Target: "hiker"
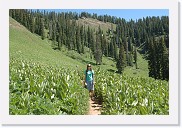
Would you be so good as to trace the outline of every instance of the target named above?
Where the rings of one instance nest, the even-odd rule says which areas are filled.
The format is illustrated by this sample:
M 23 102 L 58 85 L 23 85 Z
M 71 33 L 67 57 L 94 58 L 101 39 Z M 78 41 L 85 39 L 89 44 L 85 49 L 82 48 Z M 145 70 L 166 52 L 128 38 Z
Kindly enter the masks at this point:
M 94 71 L 93 71 L 90 63 L 89 65 L 88 63 L 87 68 L 84 72 L 84 81 L 85 79 L 84 83 L 86 86 L 89 92 L 89 96 L 91 97 L 91 100 L 94 100 Z

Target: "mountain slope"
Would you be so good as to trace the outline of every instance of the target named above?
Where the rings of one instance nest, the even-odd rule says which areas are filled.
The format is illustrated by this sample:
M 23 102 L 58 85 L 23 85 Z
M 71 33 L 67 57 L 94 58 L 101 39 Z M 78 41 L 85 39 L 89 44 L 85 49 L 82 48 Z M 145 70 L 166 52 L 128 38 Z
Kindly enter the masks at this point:
M 83 65 L 83 64 L 68 57 L 60 52 L 57 51 L 52 49 L 51 46 L 51 42 L 50 44 L 49 40 L 40 40 L 42 39 L 38 36 L 30 32 L 24 27 L 14 20 L 15 19 L 10 18 L 10 58 L 14 57 L 24 59 L 40 62 L 44 64 L 59 65 L 63 66 L 67 66 L 71 67 L 76 65 Z M 68 62 L 70 63 L 67 63 Z
M 96 19 L 88 18 L 79 18 L 79 20 L 77 20 L 77 24 L 78 23 L 81 25 L 85 25 L 87 28 L 88 26 L 92 28 L 92 29 L 96 29 L 95 30 L 99 28 L 99 25 L 105 34 L 107 30 L 108 32 L 108 29 L 112 29 L 112 26 L 114 31 L 116 27 L 116 24 L 110 23 L 108 22 L 104 23 L 106 22 L 102 22 Z
M 62 50 L 63 51 L 53 50 L 51 46 L 51 41 L 46 39 L 44 40 L 41 39 L 39 35 L 33 34 L 29 31 L 26 28 L 16 21 L 10 17 L 9 22 L 9 33 L 10 37 L 9 35 L 10 48 L 9 46 L 10 54 L 10 58 L 23 59 L 30 61 L 31 60 L 34 62 L 38 62 L 42 64 L 50 65 L 58 67 L 60 66 L 67 67 L 75 69 L 77 65 L 78 66 L 79 70 L 83 70 L 86 68 L 86 64 L 91 63 L 95 68 L 95 61 L 91 59 L 90 59 L 88 54 L 84 54 L 80 55 L 75 51 L 68 51 L 64 46 Z M 115 62 L 114 62 L 110 59 L 103 57 L 103 61 L 104 65 L 101 65 L 101 68 L 105 69 L 109 69 L 116 70 L 115 66 Z M 86 50 L 88 50 L 87 47 Z
M 80 55 L 75 51 L 69 51 L 65 48 L 62 49 L 62 51 L 53 50 L 51 47 L 51 41 L 46 39 L 44 40 L 41 39 L 39 35 L 33 34 L 29 31 L 26 28 L 16 21 L 14 19 L 10 18 L 9 29 L 10 39 L 9 37 L 10 45 L 9 49 L 10 51 L 10 58 L 13 58 L 26 60 L 36 62 L 38 62 L 42 64 L 50 65 L 58 67 L 66 67 L 74 69 L 77 68 L 81 72 L 85 69 L 87 64 L 90 63 L 93 65 L 93 68 L 96 68 L 95 61 L 88 56 L 90 56 L 88 53 Z M 135 69 L 135 67 L 126 67 L 124 71 L 124 73 L 128 75 L 129 76 L 138 76 L 147 77 L 148 75 L 148 65 L 146 60 L 142 58 L 142 57 L 138 52 L 138 65 L 139 69 Z M 98 66 L 103 70 L 107 70 L 113 72 L 117 71 L 115 63 L 112 58 L 104 57 L 103 58 L 103 65 Z M 101 27 L 107 27 L 106 23 L 102 23 L 106 25 L 101 25 Z M 95 24 L 96 27 L 99 24 Z M 90 21 L 92 19 L 89 19 L 89 23 Z M 87 48 L 84 49 L 88 50 Z

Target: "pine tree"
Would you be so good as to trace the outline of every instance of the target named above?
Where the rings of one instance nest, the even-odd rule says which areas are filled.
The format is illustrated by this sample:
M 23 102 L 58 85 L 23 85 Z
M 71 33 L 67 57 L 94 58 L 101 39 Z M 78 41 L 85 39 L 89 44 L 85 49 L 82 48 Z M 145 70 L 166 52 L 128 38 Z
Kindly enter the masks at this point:
M 160 66 L 161 62 L 161 57 L 162 51 L 160 50 L 163 50 L 159 47 L 160 43 L 158 39 L 157 38 L 154 42 L 154 47 L 155 51 L 156 51 L 154 55 L 156 59 L 155 64 L 156 69 L 155 74 L 156 74 L 155 79 L 160 79 L 161 77 L 161 64 Z
M 125 56 L 124 51 L 124 47 L 121 43 L 121 46 L 119 52 L 119 57 L 117 61 L 116 66 L 118 70 L 118 73 L 123 73 L 125 65 Z
M 52 40 L 53 30 L 52 25 L 52 21 L 50 21 L 49 24 L 49 39 Z
M 126 57 L 127 67 L 129 65 L 129 61 L 128 48 L 128 44 L 127 39 L 125 43 L 126 43 Z
M 97 66 L 99 63 L 99 66 L 102 62 L 102 55 L 101 44 L 100 33 L 98 32 L 96 32 L 96 48 L 94 53 L 94 57 L 96 61 Z
M 133 66 L 133 56 L 131 51 L 129 54 L 129 60 L 128 63 L 129 61 L 129 66 Z
M 162 37 L 161 40 L 160 46 L 159 46 L 161 49 L 161 65 L 160 63 L 161 67 L 161 79 L 165 80 L 169 80 L 169 54 L 165 44 L 164 37 Z
M 77 26 L 76 37 L 76 43 L 77 51 L 80 55 L 81 52 L 81 48 L 80 37 L 80 28 L 81 27 Z
M 109 53 L 110 57 L 114 58 L 114 44 L 113 46 L 114 42 L 112 37 L 110 44 L 109 51 Z
M 136 69 L 138 69 L 137 58 L 137 49 L 135 45 L 134 56 L 134 58 Z
M 40 26 L 41 32 L 41 37 L 43 41 L 45 38 L 45 32 L 44 25 L 44 21 L 45 20 L 41 19 L 41 28 Z
M 81 53 L 84 53 L 84 28 L 82 24 L 80 31 L 81 41 Z
M 155 53 L 156 53 L 154 45 L 153 41 L 154 42 L 155 41 L 155 37 L 154 37 L 150 39 L 149 47 L 148 56 L 148 63 L 149 73 L 149 77 L 152 77 L 156 79 L 156 58 Z
M 108 43 L 105 35 L 104 33 L 103 40 L 103 48 L 104 46 L 103 54 L 106 56 L 108 56 Z
M 96 46 L 95 42 L 96 44 L 94 34 L 93 30 L 90 30 L 90 40 L 89 45 L 92 52 L 93 53 L 95 53 Z
M 35 19 L 31 14 L 30 18 L 31 22 L 30 20 L 30 30 L 33 34 L 35 31 Z
M 119 59 L 118 58 L 118 51 L 116 43 L 116 40 L 114 40 L 113 43 L 113 51 L 115 60 Z

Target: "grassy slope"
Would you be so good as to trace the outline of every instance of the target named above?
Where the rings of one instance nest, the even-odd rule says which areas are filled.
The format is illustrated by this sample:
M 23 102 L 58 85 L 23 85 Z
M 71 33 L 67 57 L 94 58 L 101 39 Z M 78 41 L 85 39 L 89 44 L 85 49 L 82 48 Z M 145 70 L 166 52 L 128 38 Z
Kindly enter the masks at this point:
M 111 29 L 111 25 L 113 25 L 113 28 L 115 31 L 116 25 L 108 22 L 104 23 L 106 22 L 102 22 L 96 19 L 88 18 L 85 19 L 79 18 L 79 20 L 77 20 L 77 24 L 78 23 L 81 25 L 85 25 L 87 28 L 88 26 L 91 27 L 93 29 L 97 30 L 99 27 L 99 25 L 105 34 L 107 30 L 110 29 Z
M 30 60 L 38 62 L 45 64 L 57 65 L 68 66 L 72 66 L 76 64 L 81 65 L 80 63 L 66 56 L 60 52 L 53 50 L 52 49 L 50 45 L 51 43 L 47 40 L 42 41 L 40 38 L 40 37 L 30 33 L 29 31 L 14 20 L 11 17 L 10 20 L 10 57 L 15 57 L 17 58 Z M 68 61 L 69 63 L 66 62 Z
M 135 66 L 131 67 L 126 67 L 124 73 L 130 76 L 137 76 L 148 77 L 148 64 L 146 60 L 142 58 L 141 54 L 138 53 L 138 69 L 135 68 Z M 98 29 L 99 25 L 105 34 L 108 29 L 111 29 L 111 24 L 113 25 L 113 29 L 117 28 L 116 27 L 116 25 L 111 23 L 106 22 L 106 23 L 100 21 L 95 19 L 89 18 L 84 19 L 80 18 L 77 22 L 82 25 L 88 26 L 89 25 L 90 27 L 94 29 Z M 116 71 L 115 63 L 113 63 L 113 61 L 108 60 L 110 59 L 103 58 L 103 63 L 107 65 L 102 65 L 101 67 L 110 71 Z
M 137 76 L 148 77 L 148 62 L 147 61 L 143 59 L 141 54 L 137 53 L 137 59 L 138 69 L 136 69 L 135 63 L 133 67 L 126 67 L 124 71 L 124 73 L 130 76 Z
M 14 19 L 10 18 L 10 58 L 14 57 L 18 59 L 22 59 L 29 60 L 43 64 L 50 65 L 58 67 L 61 66 L 71 68 L 76 68 L 76 65 L 78 65 L 78 70 L 82 71 L 86 68 L 86 64 L 91 63 L 93 66 L 93 68 L 96 68 L 95 61 L 92 59 L 90 59 L 89 54 L 85 54 L 81 55 L 74 51 L 70 51 L 68 52 L 64 47 L 62 51 L 53 50 L 51 47 L 51 41 L 47 40 L 43 40 L 38 36 L 30 32 L 24 27 L 14 20 Z M 147 61 L 142 58 L 140 54 L 138 54 L 138 65 L 139 69 L 135 69 L 135 67 L 126 67 L 124 73 L 130 76 L 140 76 L 144 77 L 148 76 L 148 68 Z M 116 71 L 115 62 L 111 59 L 104 57 L 103 58 L 103 65 L 99 66 L 103 69 L 110 71 Z M 69 56 L 74 56 L 75 59 L 74 59 Z M 98 21 L 99 23 L 100 25 L 100 21 Z M 102 23 L 105 24 L 106 26 L 106 23 Z
M 62 51 L 53 50 L 51 47 L 51 42 L 48 40 L 43 40 L 38 36 L 30 32 L 24 27 L 14 20 L 15 19 L 10 18 L 10 32 L 9 30 L 10 36 L 10 58 L 29 60 L 43 64 L 55 66 L 59 67 L 60 66 L 71 68 L 76 68 L 76 64 L 77 66 L 78 64 L 79 70 L 83 70 L 86 68 L 86 64 L 90 63 L 94 65 L 95 61 L 89 58 L 87 54 L 81 55 L 77 53 L 74 51 L 70 51 L 68 52 L 64 47 Z M 106 65 L 102 65 L 101 68 L 116 70 L 116 68 L 110 65 L 115 65 L 113 61 L 108 59 L 104 57 L 102 62 Z M 66 55 L 74 55 L 76 59 L 73 59 Z M 96 67 L 95 65 L 94 68 Z

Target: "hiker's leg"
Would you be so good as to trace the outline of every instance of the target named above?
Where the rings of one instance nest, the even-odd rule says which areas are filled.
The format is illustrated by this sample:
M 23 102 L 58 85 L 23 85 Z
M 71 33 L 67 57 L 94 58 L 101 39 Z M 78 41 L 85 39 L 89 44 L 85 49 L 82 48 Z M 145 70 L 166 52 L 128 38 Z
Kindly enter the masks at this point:
M 94 97 L 94 90 L 91 90 L 91 100 L 95 100 Z
M 91 94 L 93 98 L 94 96 L 94 84 L 92 80 L 91 85 Z

